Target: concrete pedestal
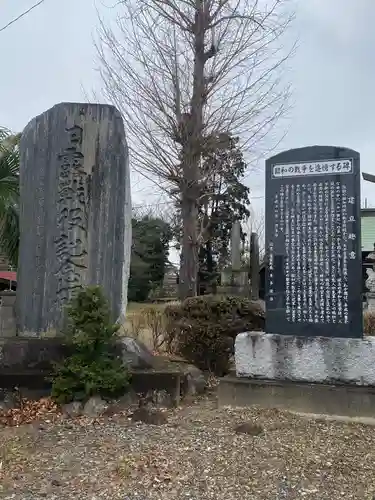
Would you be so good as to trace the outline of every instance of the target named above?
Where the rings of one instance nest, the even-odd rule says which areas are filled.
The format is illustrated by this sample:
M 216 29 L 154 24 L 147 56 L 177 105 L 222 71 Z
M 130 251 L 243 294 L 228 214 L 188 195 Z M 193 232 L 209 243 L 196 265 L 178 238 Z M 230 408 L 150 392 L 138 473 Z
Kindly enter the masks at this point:
M 237 377 L 285 381 L 332 384 L 346 384 L 362 386 L 375 386 L 375 337 L 368 337 L 364 339 L 313 337 L 309 338 L 252 332 L 238 334 L 235 344 L 235 361 Z

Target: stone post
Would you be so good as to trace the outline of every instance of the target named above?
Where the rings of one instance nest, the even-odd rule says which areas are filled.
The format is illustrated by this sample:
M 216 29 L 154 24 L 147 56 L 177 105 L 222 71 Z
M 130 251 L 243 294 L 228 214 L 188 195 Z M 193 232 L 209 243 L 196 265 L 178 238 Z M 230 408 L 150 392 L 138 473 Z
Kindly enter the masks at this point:
M 259 270 L 260 266 L 259 265 L 259 242 L 257 233 L 251 233 L 250 248 L 250 271 L 251 293 L 251 300 L 259 300 L 259 283 L 260 279 Z
M 239 221 L 234 222 L 232 227 L 231 244 L 231 294 L 236 295 L 242 295 L 248 292 L 248 271 L 243 269 L 241 261 L 241 226 Z

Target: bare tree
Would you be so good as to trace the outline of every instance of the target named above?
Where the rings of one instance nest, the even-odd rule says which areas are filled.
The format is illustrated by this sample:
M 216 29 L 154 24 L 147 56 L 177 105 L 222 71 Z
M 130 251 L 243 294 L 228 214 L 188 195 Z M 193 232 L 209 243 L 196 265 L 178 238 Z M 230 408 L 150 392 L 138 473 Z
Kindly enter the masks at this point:
M 262 140 L 285 110 L 289 91 L 282 83 L 280 69 L 289 56 L 282 46 L 281 38 L 292 19 L 285 6 L 288 0 L 122 0 L 116 5 L 120 10 L 115 27 L 111 28 L 101 18 L 97 45 L 105 96 L 120 109 L 124 117 L 132 156 L 132 166 L 148 178 L 155 179 L 180 205 L 183 223 L 182 252 L 180 280 L 182 298 L 197 295 L 198 249 L 202 239 L 201 230 L 198 226 L 198 204 L 207 180 L 212 173 L 204 171 L 201 166 L 202 155 L 207 151 L 227 145 L 228 136 L 239 136 L 248 151 L 252 151 L 257 143 Z

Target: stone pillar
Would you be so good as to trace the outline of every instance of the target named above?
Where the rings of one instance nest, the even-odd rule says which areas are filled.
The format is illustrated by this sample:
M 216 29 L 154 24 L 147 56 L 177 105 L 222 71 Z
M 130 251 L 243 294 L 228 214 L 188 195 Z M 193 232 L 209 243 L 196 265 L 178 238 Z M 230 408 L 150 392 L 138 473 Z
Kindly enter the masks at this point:
M 259 242 L 257 233 L 251 233 L 250 252 L 250 270 L 251 280 L 250 278 L 251 286 L 251 300 L 259 300 L 259 286 L 260 278 L 259 271 L 260 273 L 259 256 Z
M 32 120 L 26 127 L 22 135 L 20 147 L 20 229 L 21 233 L 17 293 L 17 317 L 19 334 L 35 336 L 44 331 L 59 330 L 62 326 L 65 314 L 64 307 L 77 291 L 90 284 L 100 284 L 109 300 L 114 320 L 124 317 L 126 308 L 131 242 L 131 206 L 128 152 L 121 115 L 112 105 L 63 103 L 55 106 Z
M 248 294 L 248 269 L 244 270 L 241 261 L 241 226 L 239 220 L 233 223 L 231 235 L 231 268 L 230 291 L 231 295 L 239 295 Z
M 232 271 L 236 272 L 240 270 L 241 266 L 241 229 L 240 222 L 237 221 L 233 223 L 231 235 L 231 259 Z

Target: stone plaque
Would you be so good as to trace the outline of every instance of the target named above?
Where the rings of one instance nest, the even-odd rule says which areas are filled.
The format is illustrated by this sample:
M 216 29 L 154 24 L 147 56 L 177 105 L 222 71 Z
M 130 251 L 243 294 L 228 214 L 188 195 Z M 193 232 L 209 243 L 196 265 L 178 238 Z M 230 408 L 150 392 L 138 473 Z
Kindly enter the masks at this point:
M 17 293 L 17 320 L 20 334 L 33 335 L 61 328 L 67 302 L 85 285 L 100 284 L 110 302 L 114 321 L 124 316 L 126 307 L 131 241 L 131 207 L 128 153 L 121 114 L 111 105 L 61 103 L 31 121 L 23 132 L 20 147 L 20 229 L 21 233 Z
M 362 270 L 360 225 L 360 153 L 345 148 L 314 146 L 282 152 L 266 161 L 266 238 L 267 260 L 266 287 L 266 332 L 292 335 L 336 337 L 362 337 Z

